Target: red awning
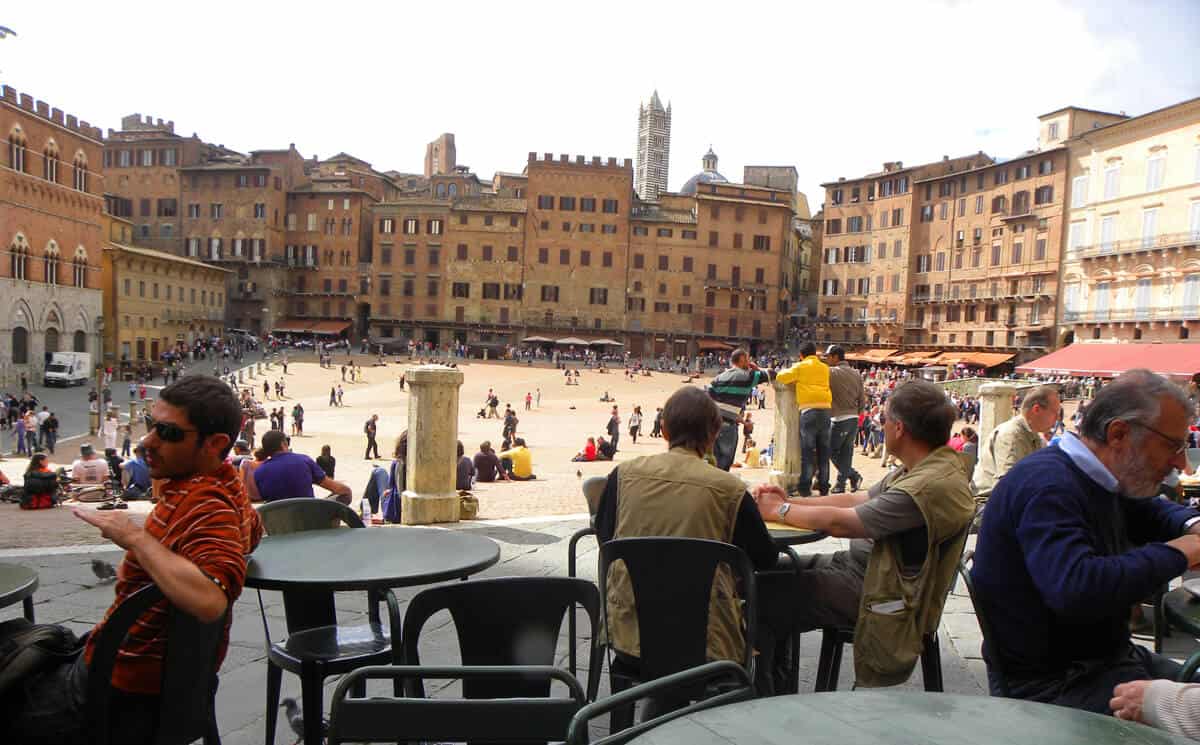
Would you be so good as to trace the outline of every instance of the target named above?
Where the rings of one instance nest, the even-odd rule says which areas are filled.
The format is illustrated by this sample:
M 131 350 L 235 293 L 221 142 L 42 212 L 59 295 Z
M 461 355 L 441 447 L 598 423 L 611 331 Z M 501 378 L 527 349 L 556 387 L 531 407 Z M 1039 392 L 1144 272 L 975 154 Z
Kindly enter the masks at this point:
M 310 322 L 308 332 L 319 335 L 339 335 L 348 329 L 351 325 L 349 321 L 339 321 L 328 320 L 320 321 Z
M 1200 343 L 1075 343 L 1033 361 L 1017 366 L 1016 372 L 1085 376 L 1114 377 L 1129 369 L 1146 368 L 1163 375 L 1179 377 L 1190 377 L 1200 371 Z
M 274 332 L 291 333 L 305 333 L 312 324 L 311 321 L 300 319 L 286 319 L 276 322 L 271 330 Z
M 698 349 L 702 350 L 719 351 L 728 351 L 734 348 L 732 346 L 723 342 L 710 340 L 703 340 L 698 343 Z

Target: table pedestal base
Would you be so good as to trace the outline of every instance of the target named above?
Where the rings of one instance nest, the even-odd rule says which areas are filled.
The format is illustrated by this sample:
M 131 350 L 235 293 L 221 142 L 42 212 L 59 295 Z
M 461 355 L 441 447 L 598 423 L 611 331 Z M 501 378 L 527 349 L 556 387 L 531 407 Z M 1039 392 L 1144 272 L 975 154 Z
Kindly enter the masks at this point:
M 411 491 L 403 491 L 401 504 L 402 524 L 407 525 L 418 525 L 459 521 L 460 497 L 454 492 L 442 495 L 421 495 Z
M 789 496 L 797 491 L 801 475 L 799 472 L 788 472 L 777 470 L 770 470 L 768 478 L 770 484 L 781 487 Z

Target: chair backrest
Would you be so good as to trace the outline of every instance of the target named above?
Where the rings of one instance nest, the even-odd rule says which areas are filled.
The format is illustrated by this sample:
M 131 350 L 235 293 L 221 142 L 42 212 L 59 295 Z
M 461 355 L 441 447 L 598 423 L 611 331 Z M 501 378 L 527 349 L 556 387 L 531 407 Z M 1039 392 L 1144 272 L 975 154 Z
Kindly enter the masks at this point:
M 330 499 L 301 497 L 268 502 L 259 509 L 259 515 L 265 530 L 269 535 L 278 535 L 313 530 L 336 528 L 343 524 L 353 528 L 365 528 L 360 515 L 345 505 Z
M 158 727 L 152 742 L 156 745 L 190 742 L 205 735 L 212 720 L 216 682 L 216 653 L 224 630 L 225 618 L 212 623 L 204 623 L 168 604 L 167 640 L 159 702 Z M 108 745 L 112 738 L 110 717 L 111 679 L 119 648 L 137 619 L 157 603 L 166 601 L 162 592 L 156 585 L 149 585 L 132 594 L 114 610 L 94 638 L 94 648 L 89 670 L 87 701 L 88 732 L 94 745 Z
M 630 579 L 640 638 L 640 672 L 642 680 L 650 680 L 704 664 L 707 660 L 708 626 L 713 584 L 720 564 L 728 566 L 742 593 L 745 643 L 742 664 L 748 672 L 753 671 L 754 629 L 757 610 L 756 586 L 753 566 L 743 550 L 733 545 L 711 540 L 673 537 L 638 537 L 611 540 L 601 545 L 599 579 L 606 619 L 605 628 L 612 634 L 607 619 L 607 585 L 610 568 L 617 561 L 623 562 Z
M 556 577 L 509 577 L 477 580 L 438 586 L 421 591 L 409 602 L 403 625 L 404 662 L 409 665 L 420 665 L 419 646 L 421 629 L 431 616 L 442 610 L 449 611 L 457 632 L 462 666 L 554 666 L 563 618 L 577 604 L 583 606 L 590 618 L 594 638 L 598 629 L 600 598 L 596 585 L 584 579 Z M 525 680 L 520 674 L 462 680 L 465 699 L 549 696 L 550 679 L 543 677 Z M 593 682 L 598 682 L 599 670 L 589 670 L 589 689 L 594 690 Z M 411 695 L 424 696 L 423 684 L 416 679 Z
M 582 491 L 587 503 L 589 513 L 594 520 L 598 512 L 601 498 L 607 481 L 607 477 L 601 476 L 595 476 L 584 480 L 582 484 Z
M 707 709 L 753 698 L 751 679 L 745 669 L 730 661 L 716 661 L 633 687 L 581 708 L 571 720 L 566 741 L 567 745 L 589 745 L 589 722 L 617 708 L 631 705 L 640 699 L 668 696 L 673 693 L 684 694 L 695 689 L 703 689 L 705 684 L 729 678 L 735 683 L 735 687 L 618 732 L 612 732 L 592 745 L 622 745 L 636 738 L 645 732 L 675 719 Z
M 563 741 L 574 716 L 586 702 L 578 681 L 564 671 L 550 666 L 490 667 L 430 667 L 401 665 L 361 667 L 341 679 L 332 697 L 327 742 L 332 745 L 348 742 L 424 742 L 523 743 Z M 548 689 L 554 680 L 566 687 L 569 696 L 525 698 L 514 693 L 504 697 L 487 699 L 402 697 L 398 690 L 402 682 L 409 686 L 413 680 L 437 679 L 462 681 L 463 688 L 504 688 L 503 681 L 512 681 L 514 673 L 527 681 L 538 681 Z M 395 697 L 355 697 L 352 692 L 372 680 L 392 680 Z
M 966 550 L 963 555 L 958 566 L 958 573 L 965 585 L 982 635 L 982 647 L 991 647 L 991 659 L 987 662 L 989 671 L 998 679 L 1000 686 L 1000 695 L 1007 697 L 1008 693 L 1003 670 L 999 658 L 993 645 L 995 637 L 991 624 L 977 598 L 976 591 L 970 571 L 973 562 L 974 550 Z

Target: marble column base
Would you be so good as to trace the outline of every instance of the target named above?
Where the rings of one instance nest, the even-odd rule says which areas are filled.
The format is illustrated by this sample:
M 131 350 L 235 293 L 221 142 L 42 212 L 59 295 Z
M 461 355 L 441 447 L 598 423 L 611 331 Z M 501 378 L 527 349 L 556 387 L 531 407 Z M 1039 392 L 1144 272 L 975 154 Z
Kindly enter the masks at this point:
M 459 521 L 460 498 L 456 492 L 445 495 L 420 495 L 411 491 L 403 491 L 402 496 L 401 511 L 402 525 L 421 525 Z

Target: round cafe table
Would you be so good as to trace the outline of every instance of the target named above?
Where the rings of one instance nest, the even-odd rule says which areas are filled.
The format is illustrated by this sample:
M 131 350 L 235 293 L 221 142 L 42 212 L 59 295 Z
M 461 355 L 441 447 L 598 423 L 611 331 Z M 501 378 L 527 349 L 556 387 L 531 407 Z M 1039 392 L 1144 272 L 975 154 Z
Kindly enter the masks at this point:
M 681 717 L 634 738 L 637 745 L 881 745 L 1012 745 L 1020 742 L 1047 745 L 1107 744 L 1148 745 L 1195 742 L 1137 723 L 1064 707 L 1005 698 L 887 690 L 832 692 L 765 698 L 722 706 Z
M 464 531 L 414 527 L 375 527 L 362 529 L 343 528 L 311 531 L 264 537 L 249 559 L 245 585 L 257 589 L 341 591 L 381 589 L 421 585 L 453 579 L 464 579 L 497 563 L 499 559 L 499 546 L 491 539 Z
M 34 623 L 33 595 L 38 587 L 39 578 L 35 570 L 21 565 L 0 563 L 0 607 L 6 607 L 22 601 L 25 619 Z
M 777 546 L 785 546 L 806 544 L 822 540 L 829 536 L 825 531 L 797 528 L 774 522 L 767 522 L 766 526 L 770 535 Z

